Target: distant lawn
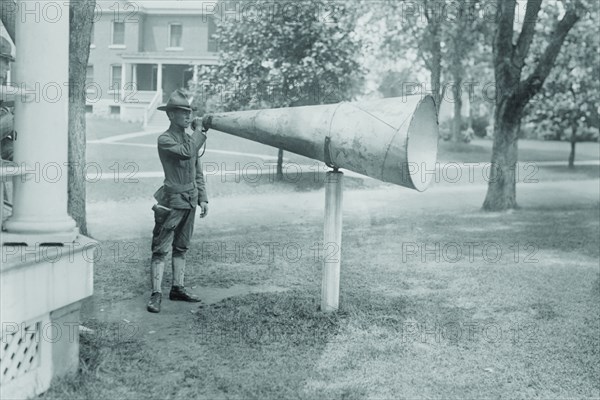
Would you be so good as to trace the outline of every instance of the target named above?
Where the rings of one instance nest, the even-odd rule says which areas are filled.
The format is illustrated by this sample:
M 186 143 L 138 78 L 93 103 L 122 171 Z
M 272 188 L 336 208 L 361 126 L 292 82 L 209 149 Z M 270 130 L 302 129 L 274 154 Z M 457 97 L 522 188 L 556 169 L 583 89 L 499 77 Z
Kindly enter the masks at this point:
M 492 140 L 487 141 L 479 140 L 469 143 L 459 143 L 448 141 L 440 140 L 438 147 L 438 160 L 441 162 L 490 162 L 492 153 Z M 518 147 L 518 157 L 519 161 L 564 161 L 566 166 L 570 150 L 569 143 L 554 141 L 548 141 L 520 140 Z M 575 165 L 578 161 L 585 160 L 599 160 L 599 155 L 598 150 L 599 144 L 596 142 L 582 142 L 576 144 L 576 150 Z
M 100 117 L 87 114 L 86 117 L 86 132 L 88 140 L 96 140 L 111 136 L 141 131 L 143 126 L 139 123 L 133 123 L 123 122 L 117 119 L 115 119 Z

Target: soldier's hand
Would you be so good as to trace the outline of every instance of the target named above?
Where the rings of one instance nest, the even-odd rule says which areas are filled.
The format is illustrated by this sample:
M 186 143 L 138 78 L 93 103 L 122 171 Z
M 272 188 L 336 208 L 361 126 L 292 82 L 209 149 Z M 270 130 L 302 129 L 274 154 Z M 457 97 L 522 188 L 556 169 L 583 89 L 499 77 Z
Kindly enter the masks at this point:
M 206 202 L 202 202 L 201 201 L 200 206 L 201 211 L 200 218 L 204 218 L 207 216 L 208 212 L 208 203 Z
M 198 117 L 196 117 L 192 120 L 191 125 L 191 127 L 194 131 L 201 128 L 202 126 L 202 118 Z
M 209 130 L 212 124 L 212 115 L 208 114 L 210 115 L 205 115 L 202 119 L 202 131 L 205 133 Z

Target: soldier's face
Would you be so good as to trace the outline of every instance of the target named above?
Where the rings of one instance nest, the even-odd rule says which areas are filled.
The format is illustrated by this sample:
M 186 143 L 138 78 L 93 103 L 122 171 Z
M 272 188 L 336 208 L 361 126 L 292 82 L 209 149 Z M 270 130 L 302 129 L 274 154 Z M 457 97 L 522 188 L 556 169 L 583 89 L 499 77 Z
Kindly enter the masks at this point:
M 188 111 L 180 109 L 176 109 L 170 112 L 171 118 L 171 123 L 175 125 L 184 129 L 188 127 L 190 125 L 191 121 L 191 111 Z

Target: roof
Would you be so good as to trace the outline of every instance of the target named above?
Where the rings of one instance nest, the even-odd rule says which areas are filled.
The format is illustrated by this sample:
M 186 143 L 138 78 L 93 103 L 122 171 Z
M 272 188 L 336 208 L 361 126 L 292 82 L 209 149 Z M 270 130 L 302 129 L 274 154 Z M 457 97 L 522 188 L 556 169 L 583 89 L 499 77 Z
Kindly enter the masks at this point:
M 120 2 L 123 8 L 121 9 L 123 13 L 135 13 L 169 15 L 213 15 L 218 8 L 218 0 L 141 0 L 129 1 L 121 0 Z M 100 10 L 103 12 L 114 12 L 117 8 L 115 0 L 97 0 L 96 13 Z

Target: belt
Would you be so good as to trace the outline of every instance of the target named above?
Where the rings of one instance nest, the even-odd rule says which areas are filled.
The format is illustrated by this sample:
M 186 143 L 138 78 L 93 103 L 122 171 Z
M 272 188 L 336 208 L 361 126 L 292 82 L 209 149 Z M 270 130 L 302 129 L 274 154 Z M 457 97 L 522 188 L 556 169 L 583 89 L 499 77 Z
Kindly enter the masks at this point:
M 195 188 L 197 183 L 193 182 L 183 184 L 165 183 L 164 185 L 165 191 L 170 194 L 175 194 L 187 192 Z

